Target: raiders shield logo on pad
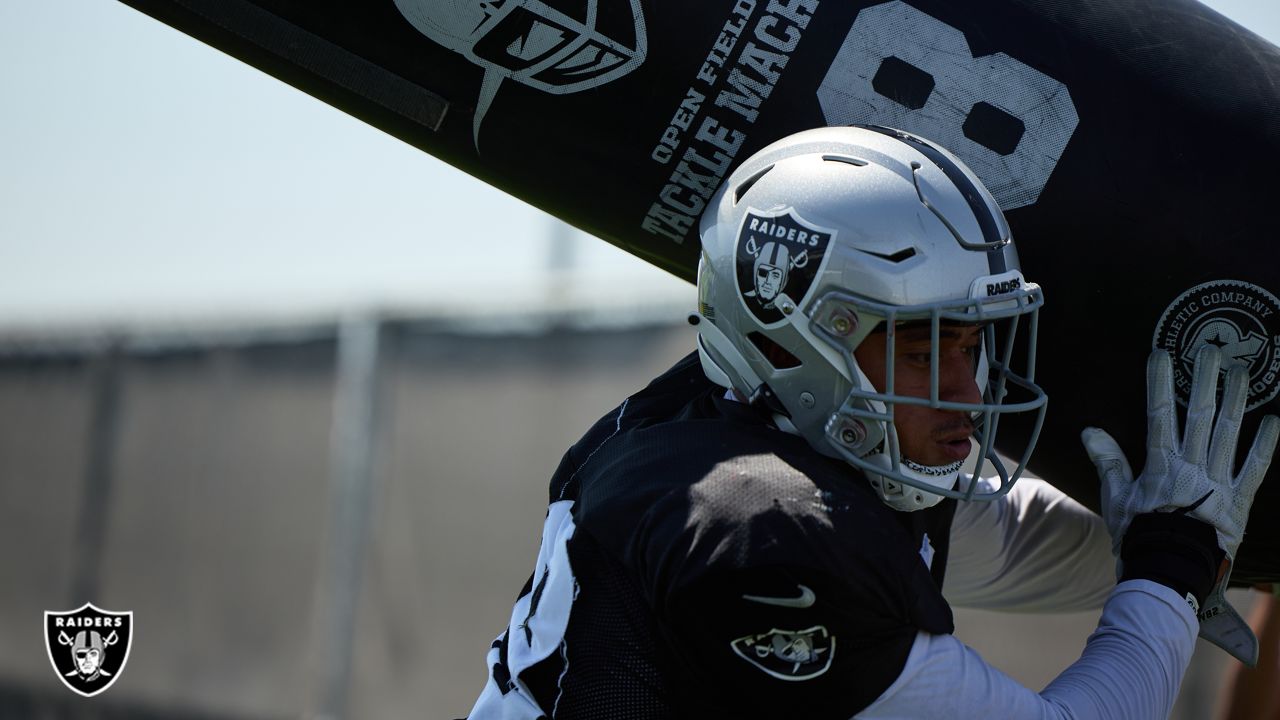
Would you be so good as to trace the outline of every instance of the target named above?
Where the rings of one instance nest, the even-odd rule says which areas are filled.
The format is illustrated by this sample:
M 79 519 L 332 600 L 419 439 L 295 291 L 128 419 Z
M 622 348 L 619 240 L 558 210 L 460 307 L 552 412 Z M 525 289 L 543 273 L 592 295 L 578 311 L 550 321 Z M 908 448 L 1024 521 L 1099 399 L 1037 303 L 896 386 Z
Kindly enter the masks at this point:
M 731 642 L 731 647 L 736 654 L 772 677 L 790 681 L 801 681 L 816 678 L 829 670 L 835 651 L 835 639 L 824 626 L 818 625 L 803 630 L 789 631 L 775 628 L 766 633 L 747 635 Z
M 736 276 L 740 295 L 747 308 L 763 325 L 777 325 L 785 319 L 784 308 L 787 300 L 799 307 L 805 302 L 834 233 L 831 229 L 819 227 L 800 218 L 791 207 L 778 212 L 768 213 L 752 210 L 748 211 L 738 234 L 736 249 Z
M 45 637 L 48 656 L 56 674 L 69 689 L 85 697 L 92 697 L 104 691 L 116 681 L 127 663 L 132 637 L 132 611 L 117 613 L 99 609 L 89 602 L 77 610 L 62 612 L 45 611 Z

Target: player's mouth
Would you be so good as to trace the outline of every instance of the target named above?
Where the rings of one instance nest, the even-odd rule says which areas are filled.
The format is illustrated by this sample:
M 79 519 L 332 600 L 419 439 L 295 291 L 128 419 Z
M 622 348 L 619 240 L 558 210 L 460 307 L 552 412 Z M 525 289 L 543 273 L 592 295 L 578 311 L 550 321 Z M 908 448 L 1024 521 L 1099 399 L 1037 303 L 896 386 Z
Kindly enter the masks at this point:
M 951 461 L 963 460 L 968 457 L 972 447 L 972 428 L 947 432 L 940 437 L 937 443 L 943 454 Z

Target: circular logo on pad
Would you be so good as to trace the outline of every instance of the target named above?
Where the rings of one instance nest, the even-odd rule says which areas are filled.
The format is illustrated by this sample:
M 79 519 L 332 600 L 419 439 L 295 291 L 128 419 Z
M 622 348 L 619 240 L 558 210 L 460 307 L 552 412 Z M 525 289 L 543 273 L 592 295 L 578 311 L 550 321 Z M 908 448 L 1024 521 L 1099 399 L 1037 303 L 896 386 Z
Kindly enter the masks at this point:
M 1248 367 L 1250 378 L 1247 410 L 1252 410 L 1272 400 L 1280 389 L 1280 302 L 1275 295 L 1253 284 L 1232 280 L 1220 280 L 1199 285 L 1184 292 L 1166 309 L 1157 325 L 1153 338 L 1153 347 L 1169 351 L 1173 359 L 1176 395 L 1179 403 L 1185 406 L 1189 397 L 1195 354 L 1203 345 L 1210 344 L 1220 348 L 1224 366 L 1241 362 Z

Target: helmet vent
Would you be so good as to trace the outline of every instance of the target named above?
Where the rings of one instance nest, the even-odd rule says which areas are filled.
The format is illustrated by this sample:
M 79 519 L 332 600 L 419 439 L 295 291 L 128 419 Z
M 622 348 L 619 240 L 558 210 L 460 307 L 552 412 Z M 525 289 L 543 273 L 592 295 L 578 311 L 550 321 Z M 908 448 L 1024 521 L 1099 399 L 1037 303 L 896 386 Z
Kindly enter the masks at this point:
M 759 332 L 751 332 L 746 336 L 775 370 L 787 369 L 802 366 L 802 361 L 780 345 Z
M 740 183 L 735 191 L 734 198 L 734 205 L 738 204 L 746 193 L 765 175 L 773 169 L 774 165 L 769 165 Z
M 823 155 L 822 160 L 830 162 L 837 162 L 851 165 L 861 167 L 868 165 L 868 162 L 851 156 L 839 155 Z
M 918 253 L 915 247 L 908 247 L 892 253 L 881 253 L 868 250 L 861 250 L 863 253 L 897 264 L 905 261 L 913 257 Z

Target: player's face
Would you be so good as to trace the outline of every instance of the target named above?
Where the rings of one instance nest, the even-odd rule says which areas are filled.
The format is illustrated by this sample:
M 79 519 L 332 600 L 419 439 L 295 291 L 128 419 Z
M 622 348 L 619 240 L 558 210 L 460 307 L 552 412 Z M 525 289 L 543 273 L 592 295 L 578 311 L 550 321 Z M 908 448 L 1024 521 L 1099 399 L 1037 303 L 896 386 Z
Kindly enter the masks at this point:
M 767 300 L 772 300 L 781 291 L 782 276 L 782 272 L 780 268 L 774 266 L 762 265 L 757 272 L 758 291 L 761 297 Z
M 84 675 L 92 675 L 96 670 L 100 661 L 100 652 L 96 649 L 90 648 L 76 651 L 76 660 L 80 673 Z
M 970 451 L 973 425 L 966 413 L 898 403 L 893 410 L 902 456 L 922 465 L 941 466 L 966 458 Z M 943 326 L 940 331 L 939 364 L 939 400 L 955 402 L 979 403 L 983 398 L 975 380 L 976 362 L 982 337 L 981 330 L 975 326 Z M 925 398 L 930 397 L 930 329 L 927 325 L 898 328 L 894 361 L 894 394 Z M 886 332 L 877 331 L 864 340 L 854 353 L 859 365 L 878 391 L 885 392 L 886 372 Z

